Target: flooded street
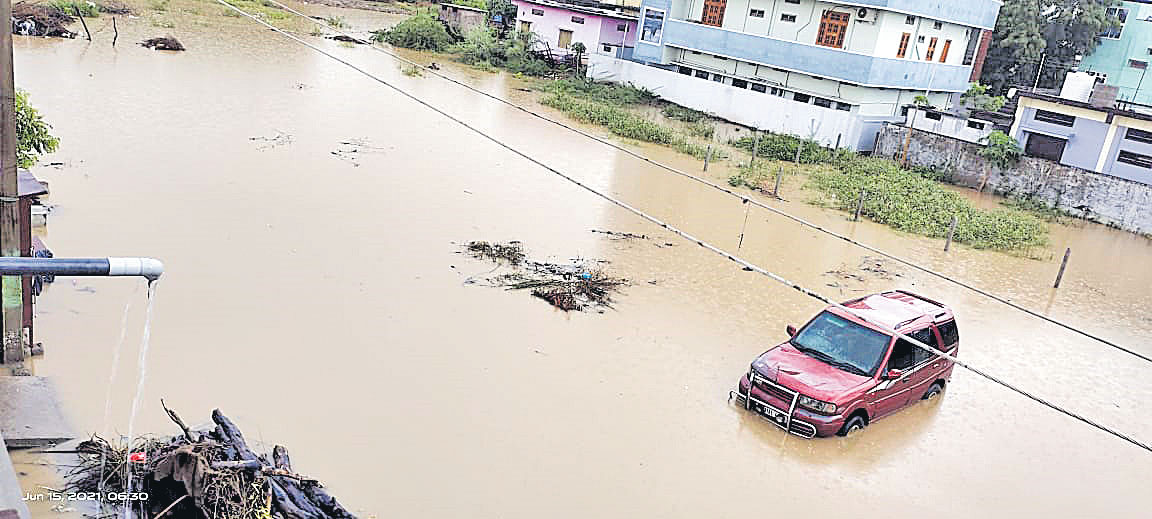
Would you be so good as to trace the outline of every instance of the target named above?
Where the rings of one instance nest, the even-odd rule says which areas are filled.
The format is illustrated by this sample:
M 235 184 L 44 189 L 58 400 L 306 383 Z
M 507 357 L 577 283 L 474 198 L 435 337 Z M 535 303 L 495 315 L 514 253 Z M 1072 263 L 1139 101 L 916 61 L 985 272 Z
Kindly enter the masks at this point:
M 220 30 L 175 31 L 189 52 L 166 55 L 131 44 L 162 31 L 143 23 L 121 25 L 120 44 L 16 37 L 16 81 L 61 137 L 61 149 L 33 171 L 51 187 L 47 244 L 58 257 L 149 255 L 164 260 L 167 271 L 158 286 L 147 379 L 135 431 L 177 433 L 159 405 L 160 397 L 189 421 L 205 420 L 214 407 L 228 413 L 253 441 L 286 445 L 298 471 L 320 479 L 348 508 L 379 517 L 736 517 L 770 510 L 824 517 L 881 507 L 895 517 L 1032 517 L 1077 515 L 1132 517 L 1145 506 L 1151 455 L 958 368 L 944 397 L 879 421 L 851 439 L 801 440 L 727 403 L 727 394 L 755 356 L 785 339 L 785 325 L 801 324 L 822 308 L 816 302 L 677 237 L 580 189 L 346 67 L 254 24 L 222 17 Z M 840 300 L 891 288 L 906 288 L 952 305 L 959 319 L 963 360 L 1146 442 L 1151 441 L 1152 365 L 919 272 L 884 261 L 896 275 L 843 279 L 827 272 L 858 269 L 868 251 L 753 208 L 740 256 Z M 1152 241 L 1081 222 L 1053 227 L 1051 250 L 1032 259 L 959 247 L 945 254 L 942 241 L 910 236 L 808 205 L 794 181 L 776 206 L 1152 356 Z M 410 77 L 387 55 L 314 37 L 310 40 L 588 184 L 733 252 L 745 213 L 740 201 L 433 77 Z M 47 353 L 32 364 L 36 374 L 53 377 L 78 431 L 127 433 L 145 305 L 143 280 L 60 278 L 38 299 L 37 334 Z M 613 274 L 632 281 L 605 314 L 559 312 L 525 293 L 464 285 L 493 266 L 458 254 L 460 242 L 522 240 L 533 259 L 603 258 Z M 533 99 L 518 80 L 436 59 L 447 74 L 522 103 Z M 104 423 L 105 395 L 125 304 L 132 305 L 108 423 Z M 691 172 L 699 162 L 656 146 L 637 146 L 643 153 Z M 356 29 L 374 29 L 398 17 L 369 12 L 353 19 Z M 1065 246 L 1074 249 L 1062 289 L 1050 289 Z M 652 240 L 613 240 L 591 229 L 648 234 Z

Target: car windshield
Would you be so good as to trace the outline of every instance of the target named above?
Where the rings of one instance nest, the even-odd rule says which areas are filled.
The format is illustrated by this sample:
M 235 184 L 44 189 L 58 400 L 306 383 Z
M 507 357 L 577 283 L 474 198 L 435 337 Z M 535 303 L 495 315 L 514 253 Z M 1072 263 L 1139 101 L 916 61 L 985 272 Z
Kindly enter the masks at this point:
M 866 327 L 825 311 L 811 321 L 808 325 L 789 341 L 797 349 L 813 357 L 846 371 L 865 376 L 871 376 L 881 361 L 891 338 L 889 335 Z

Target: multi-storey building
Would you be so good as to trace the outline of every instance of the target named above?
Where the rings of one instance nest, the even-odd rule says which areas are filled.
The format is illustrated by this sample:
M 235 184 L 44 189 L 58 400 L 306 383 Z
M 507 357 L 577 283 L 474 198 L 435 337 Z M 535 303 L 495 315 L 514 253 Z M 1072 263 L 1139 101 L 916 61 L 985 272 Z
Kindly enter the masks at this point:
M 1152 104 L 1152 77 L 1146 77 L 1152 54 L 1152 0 L 1123 1 L 1118 5 L 1107 8 L 1107 14 L 1115 19 L 1119 25 L 1106 29 L 1100 36 L 1100 42 L 1091 55 L 1084 57 L 1077 70 L 1095 75 L 1098 82 L 1119 88 L 1118 99 L 1143 104 Z
M 993 29 L 1002 3 L 998 0 L 866 0 L 831 2 L 810 0 L 642 0 L 638 40 L 630 62 L 605 56 L 590 56 L 590 71 L 596 78 L 632 83 L 652 90 L 669 100 L 761 129 L 799 134 L 828 144 L 870 151 L 880 125 L 904 120 L 902 108 L 924 95 L 934 107 L 948 107 L 954 94 L 967 90 L 984 32 Z

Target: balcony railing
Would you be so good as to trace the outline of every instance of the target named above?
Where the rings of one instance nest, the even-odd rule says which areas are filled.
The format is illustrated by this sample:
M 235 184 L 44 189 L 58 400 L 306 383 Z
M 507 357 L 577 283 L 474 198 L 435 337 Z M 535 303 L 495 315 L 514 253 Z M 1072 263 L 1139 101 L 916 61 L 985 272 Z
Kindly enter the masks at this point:
M 962 91 L 967 90 L 971 67 L 905 59 L 877 57 L 838 49 L 755 35 L 679 20 L 667 20 L 663 36 L 663 43 L 668 46 L 703 52 L 791 71 L 873 87 L 943 91 Z

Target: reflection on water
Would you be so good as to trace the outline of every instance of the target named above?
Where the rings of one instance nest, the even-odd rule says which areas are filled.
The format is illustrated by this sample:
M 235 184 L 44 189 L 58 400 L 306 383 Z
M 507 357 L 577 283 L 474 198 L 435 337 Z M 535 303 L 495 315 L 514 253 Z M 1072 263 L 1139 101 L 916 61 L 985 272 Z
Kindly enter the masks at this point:
M 1066 515 L 1070 509 L 1129 517 L 1143 494 L 1148 455 L 959 370 L 943 398 L 878 421 L 854 439 L 800 440 L 724 402 L 728 391 L 753 358 L 820 309 L 818 304 L 624 213 L 331 61 L 256 27 L 234 24 L 218 32 L 179 34 L 189 52 L 168 55 L 133 46 L 17 38 L 17 79 L 62 137 L 61 169 L 39 168 L 57 204 L 46 239 L 58 256 L 145 255 L 163 258 L 167 267 L 164 302 L 155 316 L 148 377 L 136 430 L 176 433 L 157 403 L 160 396 L 191 422 L 220 406 L 255 440 L 288 445 L 298 469 L 319 478 L 353 508 L 381 516 L 476 517 L 730 517 L 764 509 L 824 516 L 843 513 L 846 495 L 861 510 L 882 506 L 894 516 L 987 517 Z M 740 254 L 759 264 L 842 299 L 894 287 L 923 292 L 956 308 L 966 360 L 1120 429 L 1144 435 L 1152 386 L 1147 365 L 941 281 L 894 265 L 892 276 L 842 280 L 827 272 L 860 265 L 864 251 L 752 208 Z M 802 204 L 801 193 L 782 208 L 1006 296 L 1151 354 L 1149 241 L 1082 223 L 1053 228 L 1052 251 L 1039 261 L 957 247 L 945 254 L 941 241 L 905 235 Z M 736 249 L 745 208 L 723 194 L 672 176 L 571 133 L 429 77 L 406 77 L 397 63 L 378 53 L 323 41 L 326 47 L 586 182 L 720 246 Z M 94 294 L 57 281 L 40 300 L 38 332 L 48 351 L 34 369 L 55 378 L 75 423 L 86 431 L 101 427 L 105 385 L 131 283 L 93 279 Z M 562 314 L 522 293 L 465 286 L 463 280 L 492 267 L 457 255 L 455 241 L 521 239 L 535 258 L 607 258 L 613 272 L 633 281 L 608 314 Z M 529 98 L 514 79 L 440 62 L 446 72 L 516 100 Z M 113 387 L 112 423 L 127 431 L 134 381 L 120 376 Z M 646 144 L 638 149 L 686 169 L 700 167 L 691 159 Z M 1064 246 L 1075 251 L 1061 290 L 1049 289 Z M 336 153 L 351 140 L 372 146 L 353 163 Z M 648 234 L 653 240 L 610 240 L 591 228 Z M 148 38 L 152 27 L 125 23 L 121 41 Z M 271 147 L 251 138 L 290 134 L 291 143 Z M 143 314 L 129 316 L 129 344 L 136 344 Z M 120 373 L 135 373 L 132 351 L 126 351 Z

